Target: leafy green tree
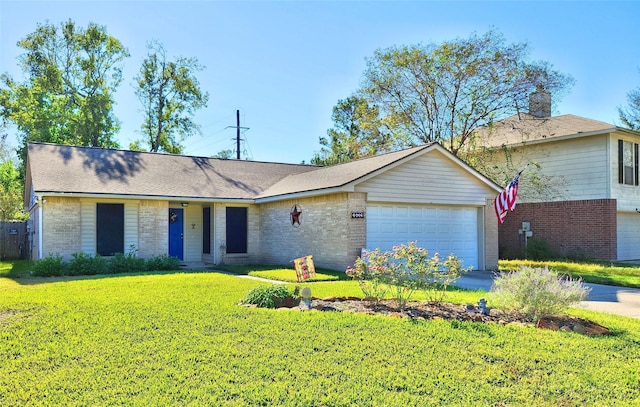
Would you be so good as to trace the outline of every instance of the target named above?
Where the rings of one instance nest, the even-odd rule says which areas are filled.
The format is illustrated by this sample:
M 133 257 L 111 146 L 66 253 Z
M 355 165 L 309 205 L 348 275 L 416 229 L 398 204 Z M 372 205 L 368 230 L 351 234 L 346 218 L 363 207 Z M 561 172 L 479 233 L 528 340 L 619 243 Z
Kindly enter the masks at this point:
M 207 106 L 208 92 L 202 92 L 195 73 L 204 69 L 195 58 L 178 57 L 174 62 L 168 60 L 163 46 L 157 42 L 148 43 L 148 53 L 136 78 L 137 85 L 136 94 L 142 104 L 145 118 L 141 127 L 144 140 L 132 143 L 132 148 L 139 148 L 143 145 L 147 146 L 149 151 L 155 152 L 162 151 L 173 153 L 180 153 L 184 150 L 181 141 L 199 131 L 199 127 L 193 120 L 193 116 L 196 110 Z
M 18 62 L 25 76 L 20 83 L 5 73 L 0 76 L 0 116 L 17 127 L 20 144 L 19 152 L 23 171 L 27 142 L 34 141 L 101 147 L 117 147 L 114 136 L 119 129 L 119 124 L 113 113 L 113 96 L 122 79 L 123 60 L 129 56 L 127 49 L 115 38 L 107 34 L 105 27 L 90 23 L 86 29 L 78 27 L 70 20 L 59 25 L 48 24 L 38 25 L 36 30 L 17 44 L 26 51 L 19 57 Z
M 354 160 L 394 149 L 396 140 L 392 135 L 387 124 L 379 116 L 379 110 L 377 106 L 371 105 L 362 97 L 354 95 L 339 101 L 333 109 L 332 119 L 334 123 L 334 128 L 328 130 L 327 136 L 320 137 L 321 151 L 315 154 L 310 162 L 316 165 L 330 165 Z
M 628 105 L 625 109 L 618 107 L 618 112 L 620 119 L 626 127 L 633 130 L 640 131 L 640 87 L 636 89 L 631 91 L 627 95 L 627 101 Z
M 233 151 L 230 149 L 225 149 L 220 151 L 211 158 L 215 158 L 226 159 L 231 159 L 233 156 Z
M 6 141 L 7 137 L 6 133 L 0 134 L 0 221 L 23 220 L 28 219 L 28 213 L 24 212 L 23 195 L 24 186 L 21 179 L 19 171 L 15 164 L 14 154 L 11 153 Z
M 400 147 L 432 142 L 440 142 L 455 155 L 464 155 L 466 146 L 472 138 L 473 130 L 509 116 L 527 108 L 529 95 L 536 90 L 543 89 L 553 94 L 555 100 L 573 84 L 572 78 L 552 69 L 549 63 L 529 61 L 529 47 L 527 43 L 507 44 L 503 36 L 493 30 L 481 35 L 474 34 L 467 38 L 460 38 L 439 44 L 402 46 L 377 50 L 372 58 L 368 59 L 362 86 L 357 94 L 379 110 L 379 117 L 395 139 L 394 145 Z M 345 146 L 337 145 L 331 149 L 345 151 Z

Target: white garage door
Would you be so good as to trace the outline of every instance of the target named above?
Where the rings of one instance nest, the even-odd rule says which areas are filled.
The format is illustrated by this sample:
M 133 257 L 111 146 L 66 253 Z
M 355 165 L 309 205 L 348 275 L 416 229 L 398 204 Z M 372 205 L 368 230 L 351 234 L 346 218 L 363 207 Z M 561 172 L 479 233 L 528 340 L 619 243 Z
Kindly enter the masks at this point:
M 411 205 L 371 204 L 367 206 L 366 219 L 366 227 L 367 249 L 379 248 L 383 250 L 390 250 L 394 245 L 417 241 L 418 246 L 426 248 L 431 256 L 437 251 L 443 259 L 452 252 L 462 260 L 464 267 L 473 266 L 474 270 L 478 268 L 478 222 L 477 209 L 470 207 L 458 207 Z
M 618 260 L 631 260 L 640 259 L 640 217 L 635 213 L 622 213 L 618 212 L 617 217 L 617 256 Z

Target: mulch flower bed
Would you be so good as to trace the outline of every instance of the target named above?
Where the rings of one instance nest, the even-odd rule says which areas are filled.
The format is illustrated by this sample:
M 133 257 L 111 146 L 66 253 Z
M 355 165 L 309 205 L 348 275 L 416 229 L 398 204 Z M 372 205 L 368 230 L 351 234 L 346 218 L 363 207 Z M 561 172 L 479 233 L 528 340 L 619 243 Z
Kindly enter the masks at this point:
M 538 328 L 574 332 L 590 336 L 612 334 L 609 329 L 590 320 L 564 315 L 555 315 L 542 318 L 536 322 L 531 318 L 515 312 L 509 312 L 493 309 L 489 309 L 489 315 L 483 315 L 476 305 L 463 305 L 444 302 L 409 301 L 403 309 L 398 308 L 396 300 L 385 300 L 375 301 L 365 300 L 355 297 L 330 297 L 321 299 L 313 298 L 310 311 L 339 312 L 350 312 L 393 317 L 428 320 L 433 319 L 468 321 L 483 323 L 492 323 L 508 325 L 534 326 Z M 279 309 L 304 310 L 309 310 L 305 305 L 294 302 L 280 304 Z

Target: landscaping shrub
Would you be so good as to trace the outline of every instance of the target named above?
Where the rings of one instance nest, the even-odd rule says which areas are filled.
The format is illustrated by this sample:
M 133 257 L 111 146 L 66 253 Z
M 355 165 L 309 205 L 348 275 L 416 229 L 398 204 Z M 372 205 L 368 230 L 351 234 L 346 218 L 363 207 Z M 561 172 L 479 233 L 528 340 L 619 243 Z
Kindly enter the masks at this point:
M 495 278 L 491 289 L 496 306 L 500 308 L 518 311 L 537 320 L 545 316 L 563 312 L 569 306 L 584 300 L 590 289 L 584 286 L 581 279 L 574 280 L 565 276 L 560 276 L 547 268 L 534 268 L 524 266 L 520 270 L 502 274 Z
M 145 271 L 147 267 L 144 259 L 139 258 L 134 255 L 130 254 L 125 255 L 121 253 L 116 253 L 109 261 L 108 272 L 113 274 Z
M 49 253 L 48 256 L 34 263 L 32 267 L 32 274 L 38 276 L 42 276 L 46 277 L 53 276 L 60 276 L 64 274 L 64 264 L 62 260 L 62 256 L 58 254 Z
M 268 308 L 275 308 L 275 302 L 279 300 L 283 300 L 293 295 L 293 293 L 283 285 L 277 285 L 264 286 L 259 286 L 254 288 L 249 291 L 241 302 L 244 304 L 254 304 L 259 307 Z
M 417 246 L 416 242 L 410 242 L 409 244 L 394 246 L 392 251 L 381 252 L 379 248 L 365 253 L 355 261 L 354 268 L 348 267 L 346 273 L 358 281 L 364 295 L 378 300 L 383 297 L 387 289 L 390 289 L 400 308 L 404 307 L 417 288 L 424 290 L 431 301 L 441 301 L 449 285 L 456 281 L 467 269 L 462 268 L 462 262 L 452 253 L 442 262 L 438 253 L 429 258 L 427 250 Z
M 527 246 L 523 250 L 524 258 L 537 261 L 546 260 L 551 260 L 557 258 L 557 256 L 554 252 L 550 244 L 545 240 L 537 238 L 528 239 Z
M 178 258 L 169 256 L 165 254 L 153 257 L 146 260 L 146 266 L 147 270 L 152 271 L 175 270 L 179 269 L 180 265 L 180 261 Z
M 66 270 L 65 274 L 74 276 L 81 275 L 85 275 L 104 274 L 107 268 L 107 261 L 99 255 L 93 256 L 83 252 L 71 254 L 73 258 L 66 266 Z

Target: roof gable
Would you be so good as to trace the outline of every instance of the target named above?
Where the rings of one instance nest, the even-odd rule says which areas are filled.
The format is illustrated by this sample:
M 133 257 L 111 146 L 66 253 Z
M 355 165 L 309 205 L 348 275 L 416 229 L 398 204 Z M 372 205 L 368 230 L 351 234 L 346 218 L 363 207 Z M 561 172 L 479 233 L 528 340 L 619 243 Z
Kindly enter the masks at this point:
M 336 165 L 318 168 L 310 172 L 291 175 L 264 191 L 258 198 L 266 200 L 281 196 L 301 193 L 308 194 L 316 194 L 325 193 L 330 190 L 353 191 L 357 184 L 368 180 L 403 163 L 421 156 L 433 150 L 437 150 L 449 160 L 491 188 L 500 190 L 499 186 L 473 169 L 453 155 L 438 143 L 431 143 L 420 146 Z

